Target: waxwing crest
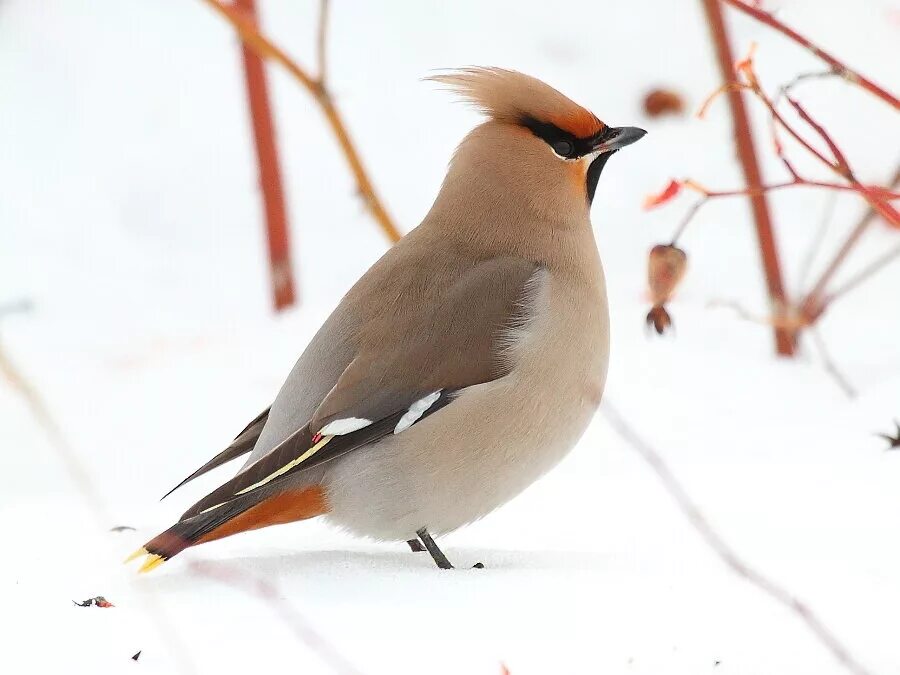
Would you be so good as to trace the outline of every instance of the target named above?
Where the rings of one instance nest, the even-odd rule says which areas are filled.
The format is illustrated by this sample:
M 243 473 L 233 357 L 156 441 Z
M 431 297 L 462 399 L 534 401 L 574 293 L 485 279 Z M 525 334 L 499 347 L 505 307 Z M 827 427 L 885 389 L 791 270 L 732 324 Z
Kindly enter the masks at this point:
M 544 82 L 516 71 L 490 67 L 469 67 L 425 78 L 445 85 L 483 113 L 498 121 L 517 124 L 530 120 L 554 125 L 578 138 L 587 138 L 595 136 L 604 130 L 605 126 L 596 116 Z

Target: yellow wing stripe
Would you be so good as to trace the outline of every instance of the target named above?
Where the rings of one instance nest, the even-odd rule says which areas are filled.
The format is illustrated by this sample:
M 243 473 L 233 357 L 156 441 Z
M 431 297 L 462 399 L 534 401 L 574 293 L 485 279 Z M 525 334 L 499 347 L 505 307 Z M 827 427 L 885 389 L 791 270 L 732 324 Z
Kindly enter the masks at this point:
M 244 494 L 258 487 L 265 485 L 301 463 L 317 452 L 329 442 L 335 435 L 330 435 L 324 437 L 314 445 L 308 449 L 298 457 L 263 479 L 235 493 L 235 496 Z M 218 508 L 228 502 L 222 502 L 203 510 L 199 513 L 205 513 Z
M 303 462 L 317 452 L 329 442 L 334 436 L 330 436 L 326 436 L 295 459 L 285 465 L 265 478 L 252 485 L 245 488 L 236 493 L 238 496 L 268 483 Z

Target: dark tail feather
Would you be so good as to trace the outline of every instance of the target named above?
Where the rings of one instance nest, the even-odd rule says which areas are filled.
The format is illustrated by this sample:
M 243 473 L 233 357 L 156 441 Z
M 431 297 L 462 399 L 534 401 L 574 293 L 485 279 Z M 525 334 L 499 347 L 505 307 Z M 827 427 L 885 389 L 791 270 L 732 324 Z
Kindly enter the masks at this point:
M 260 494 L 252 494 L 248 493 L 222 506 L 180 521 L 145 544 L 144 548 L 149 554 L 158 556 L 166 560 L 176 555 L 185 549 L 199 542 L 203 537 L 230 520 L 261 502 Z
M 311 440 L 308 425 L 305 425 L 269 453 L 225 483 L 217 488 L 193 505 L 182 515 L 181 519 L 186 520 L 191 518 L 211 507 L 230 500 L 239 492 L 263 479 L 279 469 L 310 447 Z
M 264 456 L 190 507 L 182 516 L 182 520 L 188 519 L 213 506 L 226 502 L 242 491 L 272 475 L 300 456 L 312 446 L 314 440 L 308 424 L 292 434 Z M 284 476 L 307 470 L 334 459 L 391 433 L 405 411 L 399 411 L 352 433 L 332 437 L 329 443 L 316 454 L 290 469 Z M 451 402 L 456 390 L 444 390 L 439 398 L 419 419 L 424 419 Z
M 267 420 L 270 408 L 269 407 L 248 424 L 244 429 L 227 448 L 218 454 L 186 478 L 164 495 L 161 499 L 164 499 L 176 490 L 192 480 L 221 465 L 245 454 L 252 450 Z
M 304 519 L 320 515 L 327 510 L 322 488 L 316 485 L 293 490 L 288 484 L 289 478 L 283 477 L 263 487 L 258 488 L 202 513 L 180 521 L 148 542 L 134 555 L 145 554 L 151 556 L 141 571 L 147 571 L 167 560 L 189 547 L 252 529 Z

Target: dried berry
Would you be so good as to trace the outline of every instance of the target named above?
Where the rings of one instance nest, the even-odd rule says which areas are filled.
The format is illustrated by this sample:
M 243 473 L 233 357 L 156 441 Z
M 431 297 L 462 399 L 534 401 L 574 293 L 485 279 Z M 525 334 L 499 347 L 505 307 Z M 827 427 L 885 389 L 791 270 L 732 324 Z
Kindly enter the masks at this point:
M 687 257 L 685 252 L 676 246 L 670 245 L 656 245 L 651 249 L 648 260 L 648 280 L 653 307 L 648 314 L 646 319 L 648 326 L 652 326 L 658 334 L 663 334 L 672 324 L 671 317 L 665 309 L 665 305 L 671 297 L 686 272 Z
M 658 117 L 664 115 L 679 115 L 684 112 L 685 106 L 683 99 L 677 92 L 668 89 L 658 88 L 650 91 L 645 97 L 643 104 L 644 110 L 647 115 L 651 117 Z
M 681 249 L 671 244 L 665 245 L 660 244 L 653 247 L 650 252 L 648 262 L 648 279 L 651 295 L 654 305 L 663 305 L 668 301 L 685 274 L 687 261 L 686 253 Z
M 671 318 L 664 306 L 656 305 L 648 313 L 646 320 L 648 327 L 653 327 L 658 335 L 662 335 L 672 324 Z

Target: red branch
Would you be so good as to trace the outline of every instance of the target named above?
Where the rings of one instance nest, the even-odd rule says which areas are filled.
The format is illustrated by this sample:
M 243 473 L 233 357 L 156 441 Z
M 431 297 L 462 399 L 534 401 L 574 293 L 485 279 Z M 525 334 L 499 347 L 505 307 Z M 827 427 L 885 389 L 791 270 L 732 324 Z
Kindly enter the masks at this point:
M 242 53 L 246 83 L 259 168 L 259 178 L 264 204 L 272 289 L 275 310 L 283 310 L 295 303 L 295 294 L 285 202 L 264 64 L 262 59 L 246 42 L 242 42 Z M 234 8 L 242 14 L 245 19 L 255 24 L 257 20 L 254 0 L 234 0 Z
M 766 196 L 760 191 L 762 180 L 749 121 L 741 90 L 726 85 L 735 81 L 734 58 L 719 0 L 702 0 L 704 6 L 722 77 L 725 82 L 732 115 L 736 148 L 748 188 L 755 192 L 749 196 L 769 294 L 776 317 L 784 312 L 787 304 L 778 253 Z M 776 350 L 780 355 L 793 356 L 795 349 L 794 337 L 789 331 L 775 327 Z
M 665 192 L 649 199 L 646 205 L 651 207 L 664 203 L 679 193 L 684 186 L 697 191 L 703 196 L 686 214 L 676 231 L 676 240 L 705 202 L 715 198 L 739 196 L 761 196 L 772 191 L 794 187 L 813 187 L 836 191 L 855 192 L 869 204 L 870 211 L 851 233 L 813 287 L 795 306 L 777 308 L 770 322 L 775 327 L 790 331 L 792 335 L 815 323 L 830 302 L 842 293 L 826 294 L 825 288 L 876 216 L 881 216 L 888 225 L 900 229 L 900 213 L 890 202 L 900 198 L 897 190 L 900 172 L 894 178 L 891 187 L 862 184 L 856 177 L 845 154 L 827 129 L 797 101 L 789 95 L 790 88 L 803 79 L 821 74 L 809 74 L 795 78 L 791 83 L 781 88 L 775 100 L 768 96 L 755 72 L 751 49 L 750 54 L 735 65 L 735 78 L 718 88 L 704 103 L 699 114 L 703 114 L 716 97 L 727 92 L 731 98 L 747 90 L 764 105 L 771 115 L 771 132 L 775 154 L 781 160 L 790 176 L 788 181 L 730 190 L 711 190 L 692 180 L 672 181 Z M 779 129 L 783 130 L 811 155 L 845 182 L 839 183 L 807 179 L 800 175 L 785 154 L 785 149 L 779 138 Z M 779 111 L 777 103 L 784 98 L 802 122 L 818 136 L 827 148 L 827 153 L 819 150 Z M 897 255 L 892 252 L 874 262 L 855 279 L 851 288 L 894 259 Z M 784 321 L 785 315 L 792 319 L 789 323 Z
M 341 116 L 329 92 L 324 85 L 325 49 L 325 36 L 320 34 L 317 45 L 318 54 L 322 71 L 318 78 L 314 77 L 258 30 L 256 23 L 248 20 L 223 0 L 200 0 L 233 26 L 240 36 L 245 46 L 262 59 L 270 59 L 279 64 L 299 83 L 309 92 L 320 107 L 348 163 L 356 181 L 359 193 L 369 211 L 392 244 L 402 236 L 377 194 Z M 327 23 L 327 3 L 323 1 L 319 24 L 319 32 L 325 30 Z
M 750 16 L 781 33 L 809 51 L 829 65 L 832 69 L 843 77 L 860 86 L 892 106 L 895 110 L 900 110 L 900 100 L 858 72 L 850 68 L 826 51 L 792 29 L 782 23 L 769 13 L 759 8 L 741 0 L 721 0 L 722 2 L 743 13 Z

